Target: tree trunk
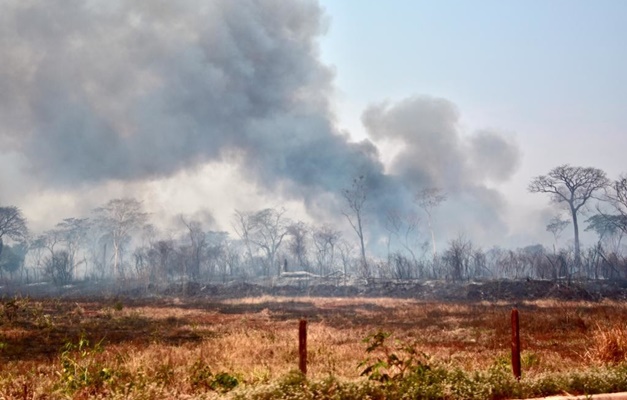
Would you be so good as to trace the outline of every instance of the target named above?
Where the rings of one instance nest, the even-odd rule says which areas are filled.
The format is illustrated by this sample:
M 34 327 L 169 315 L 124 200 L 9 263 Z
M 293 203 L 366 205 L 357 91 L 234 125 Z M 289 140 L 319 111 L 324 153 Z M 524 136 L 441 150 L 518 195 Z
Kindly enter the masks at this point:
M 367 271 L 367 264 L 363 234 L 361 219 L 360 215 L 358 213 L 358 223 L 359 235 L 361 250 L 362 260 L 363 266 Z
M 113 271 L 113 275 L 114 279 L 119 277 L 119 264 L 118 266 L 119 260 L 119 248 L 118 244 L 114 241 L 113 246 L 114 244 L 114 258 Z
M 437 252 L 435 238 L 434 231 L 432 226 L 431 217 L 430 213 L 427 213 L 428 219 L 428 226 L 430 231 L 432 242 L 433 260 L 434 258 L 434 261 L 437 256 Z
M 577 210 L 571 205 L 571 210 L 573 223 L 574 233 L 575 255 L 574 254 L 575 260 L 575 268 L 579 268 L 581 264 L 580 251 L 579 231 L 577 214 Z M 569 279 L 570 282 L 570 276 Z

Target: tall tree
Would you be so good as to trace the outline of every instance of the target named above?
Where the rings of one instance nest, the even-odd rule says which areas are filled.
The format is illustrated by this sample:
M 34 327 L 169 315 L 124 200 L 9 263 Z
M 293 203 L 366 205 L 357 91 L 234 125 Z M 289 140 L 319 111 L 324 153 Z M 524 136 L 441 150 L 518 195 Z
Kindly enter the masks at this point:
M 144 224 L 147 219 L 148 214 L 143 211 L 142 203 L 135 199 L 129 198 L 111 200 L 103 206 L 94 210 L 96 217 L 96 221 L 104 233 L 109 239 L 112 244 L 113 250 L 113 276 L 118 277 L 122 277 L 121 268 L 120 266 L 124 243 L 129 240 L 132 232 L 140 228 Z
M 24 267 L 24 260 L 29 247 L 24 243 L 19 243 L 12 246 L 6 245 L 4 251 L 0 256 L 0 271 L 5 271 L 9 273 L 12 280 L 15 272 Z
M 189 251 L 190 253 L 190 258 L 186 263 L 186 276 L 193 281 L 199 280 L 200 272 L 204 253 L 208 245 L 206 235 L 202 227 L 202 222 L 195 220 L 186 220 L 182 214 L 179 219 L 184 224 L 188 231 L 190 243 Z
M 560 215 L 555 215 L 549 222 L 546 227 L 547 231 L 552 233 L 554 237 L 554 246 L 553 244 L 554 253 L 556 253 L 556 248 L 558 244 L 558 241 L 563 231 L 568 225 L 570 222 L 562 219 Z
M 342 193 L 347 202 L 348 208 L 349 209 L 342 212 L 359 238 L 362 268 L 368 271 L 368 265 L 366 257 L 364 236 L 363 227 L 364 209 L 367 198 L 367 193 L 366 180 L 365 176 L 362 175 L 357 178 L 354 178 L 350 189 L 343 189 Z
M 314 245 L 316 250 L 316 260 L 318 267 L 319 273 L 323 274 L 327 272 L 328 269 L 334 267 L 335 261 L 336 246 L 341 237 L 341 232 L 336 230 L 328 225 L 323 225 L 323 226 L 316 228 L 312 236 Z
M 623 223 L 621 215 L 615 215 L 595 214 L 585 221 L 588 225 L 585 230 L 588 231 L 594 231 L 598 236 L 600 246 L 603 241 L 607 247 L 609 245 L 610 251 L 618 252 L 620 248 L 622 239 L 626 232 L 621 227 Z
M 74 278 L 74 273 L 78 265 L 86 262 L 85 258 L 79 262 L 78 257 L 79 249 L 86 240 L 86 236 L 90 226 L 88 218 L 68 218 L 57 224 L 55 228 L 47 231 L 40 235 L 33 243 L 34 248 L 46 249 L 49 254 L 41 260 L 38 260 L 38 264 L 43 260 L 43 272 L 57 284 L 65 284 L 71 282 Z M 61 246 L 60 250 L 57 246 Z
M 606 223 L 613 225 L 618 229 L 627 234 L 627 175 L 621 175 L 618 179 L 612 182 L 607 189 L 605 199 L 613 208 L 614 214 L 607 214 L 599 209 L 599 214 L 606 219 Z
M 86 274 L 87 264 L 86 256 L 79 262 L 78 254 L 80 249 L 86 243 L 88 231 L 91 229 L 91 221 L 87 218 L 65 218 L 62 222 L 58 223 L 56 227 L 59 231 L 61 235 L 61 238 L 65 245 L 69 255 L 69 259 L 74 263 L 73 268 L 76 269 L 79 264 L 84 264 L 85 272 Z
M 607 187 L 609 182 L 604 171 L 590 167 L 575 167 L 568 165 L 561 165 L 551 170 L 548 174 L 534 177 L 528 187 L 528 190 L 532 193 L 545 193 L 550 195 L 552 200 L 557 203 L 565 203 L 571 215 L 574 229 L 575 253 L 575 263 L 578 267 L 581 262 L 579 233 L 578 214 L 582 207 L 592 198 L 595 193 Z
M 28 230 L 26 224 L 26 220 L 18 207 L 12 206 L 0 207 L 0 254 L 2 253 L 3 245 L 3 238 L 6 237 L 16 241 L 21 241 L 25 240 L 28 234 Z
M 416 195 L 415 200 L 419 207 L 424 211 L 427 216 L 427 221 L 431 235 L 433 254 L 433 259 L 435 260 L 437 256 L 437 252 L 435 236 L 432 222 L 434 209 L 438 207 L 443 202 L 447 199 L 446 194 L 442 192 L 442 190 L 438 188 L 425 188 Z
M 474 252 L 472 242 L 468 240 L 461 234 L 457 239 L 451 241 L 448 249 L 444 251 L 442 258 L 446 272 L 446 278 L 455 281 L 459 281 L 470 278 L 470 273 L 472 257 Z
M 309 227 L 302 221 L 297 221 L 288 226 L 287 230 L 290 238 L 288 245 L 289 250 L 298 264 L 299 269 L 302 269 L 308 265 L 307 254 L 308 253 L 307 240 L 309 233 Z
M 389 212 L 387 216 L 386 228 L 389 232 L 397 237 L 400 244 L 411 256 L 413 266 L 418 266 L 418 261 L 414 249 L 420 245 L 417 239 L 417 230 L 421 219 L 413 212 L 401 215 L 399 212 Z

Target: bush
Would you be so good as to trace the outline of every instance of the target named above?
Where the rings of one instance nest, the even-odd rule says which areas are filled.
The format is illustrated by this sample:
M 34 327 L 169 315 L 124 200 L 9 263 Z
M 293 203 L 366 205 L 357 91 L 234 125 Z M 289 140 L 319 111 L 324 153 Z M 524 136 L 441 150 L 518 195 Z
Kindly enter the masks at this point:
M 234 376 L 226 372 L 221 372 L 214 375 L 208 366 L 200 360 L 197 360 L 192 366 L 190 372 L 190 378 L 192 387 L 196 390 L 202 389 L 205 390 L 212 390 L 223 393 L 231 391 L 239 385 L 239 380 Z

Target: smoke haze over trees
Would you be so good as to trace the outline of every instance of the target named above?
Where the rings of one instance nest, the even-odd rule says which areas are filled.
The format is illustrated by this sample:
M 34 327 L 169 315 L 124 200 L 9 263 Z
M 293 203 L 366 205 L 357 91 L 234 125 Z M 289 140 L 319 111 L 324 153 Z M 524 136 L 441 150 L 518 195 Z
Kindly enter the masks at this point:
M 23 210 L 30 223 L 44 228 L 33 230 L 28 238 L 25 221 L 12 237 L 3 271 L 28 271 L 61 284 L 75 278 L 118 279 L 136 276 L 148 282 L 183 277 L 193 280 L 233 276 L 273 276 L 292 267 L 325 276 L 339 271 L 364 277 L 467 279 L 494 273 L 497 260 L 508 276 L 561 277 L 568 272 L 570 253 L 534 249 L 513 253 L 485 250 L 509 235 L 508 221 L 503 217 L 507 204 L 499 185 L 509 182 L 519 169 L 523 153 L 512 135 L 491 127 L 468 130 L 462 120 L 463 111 L 449 99 L 430 95 L 408 95 L 398 100 L 379 101 L 361 111 L 366 137 L 358 139 L 339 128 L 334 104 L 337 94 L 334 66 L 323 63 L 319 43 L 331 23 L 317 0 L 159 1 L 150 2 L 91 1 L 4 1 L 0 6 L 0 210 Z M 624 178 L 607 189 L 605 204 L 610 206 L 598 210 L 620 226 L 625 214 Z M 416 201 L 416 194 L 436 188 L 447 195 L 436 207 L 427 207 L 426 219 Z M 235 178 L 228 185 L 214 187 L 212 169 L 229 168 Z M 355 181 L 364 200 L 355 211 Z M 245 187 L 250 199 L 224 187 Z M 211 201 L 223 204 L 219 215 L 207 205 Z M 397 149 L 393 154 L 382 153 L 387 145 Z M 577 250 L 576 259 L 589 257 Z
M 112 200 L 97 208 L 87 217 L 64 219 L 54 228 L 36 237 L 16 236 L 0 255 L 0 280 L 1 284 L 47 282 L 61 286 L 84 280 L 115 283 L 124 282 L 150 286 L 177 282 L 251 282 L 282 283 L 309 281 L 343 285 L 378 280 L 427 280 L 436 279 L 457 282 L 475 279 L 524 278 L 561 280 L 584 279 L 627 279 L 627 253 L 622 240 L 626 230 L 624 218 L 614 208 L 612 200 L 598 201 L 595 214 L 586 220 L 587 229 L 596 232 L 598 241 L 590 246 L 577 248 L 534 244 L 515 249 L 506 249 L 496 246 L 485 250 L 463 234 L 451 239 L 438 254 L 432 253 L 428 226 L 414 216 L 389 215 L 386 256 L 381 256 L 363 246 L 356 224 L 354 235 L 346 236 L 328 226 L 290 220 L 285 209 L 266 209 L 245 212 L 235 211 L 233 219 L 237 236 L 209 229 L 197 218 L 180 216 L 180 229 L 176 231 L 158 231 L 151 223 L 151 216 L 144 212 L 141 202 L 130 198 Z M 546 228 L 556 232 L 555 240 L 566 226 L 563 221 L 554 217 Z
M 363 119 L 372 140 L 390 139 L 404 144 L 404 150 L 396 156 L 389 171 L 384 168 L 377 145 L 367 139 L 356 143 L 335 127 L 332 106 L 334 70 L 320 61 L 318 41 L 329 23 L 316 1 L 223 1 L 199 2 L 190 0 L 173 3 L 161 1 L 144 4 L 97 1 L 88 3 L 32 2 L 9 2 L 2 5 L 0 53 L 5 61 L 0 68 L 1 140 L 3 154 L 17 159 L 21 174 L 28 176 L 31 186 L 23 191 L 52 190 L 62 193 L 78 185 L 89 188 L 113 182 L 134 183 L 161 179 L 214 162 L 234 164 L 249 185 L 304 204 L 309 215 L 333 219 L 341 213 L 342 191 L 356 176 L 366 176 L 373 215 L 382 217 L 368 228 L 381 233 L 386 213 L 410 207 L 415 189 L 440 186 L 450 195 L 449 213 L 476 229 L 507 231 L 499 213 L 501 194 L 485 186 L 485 182 L 506 180 L 515 170 L 520 156 L 516 143 L 495 131 L 481 131 L 466 137 L 458 130 L 459 111 L 449 100 L 418 96 L 393 104 L 378 104 L 365 111 Z M 475 212 L 459 214 L 460 207 Z M 5 186 L 14 182 L 7 176 Z

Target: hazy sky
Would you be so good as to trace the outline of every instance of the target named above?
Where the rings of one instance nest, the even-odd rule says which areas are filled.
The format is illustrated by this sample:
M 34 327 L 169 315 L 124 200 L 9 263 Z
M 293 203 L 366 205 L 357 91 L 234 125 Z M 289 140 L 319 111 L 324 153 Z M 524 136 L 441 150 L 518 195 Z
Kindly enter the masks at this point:
M 328 32 L 321 41 L 323 60 L 335 66 L 337 91 L 336 104 L 341 125 L 355 134 L 364 134 L 361 113 L 368 104 L 386 99 L 396 101 L 419 93 L 447 98 L 459 107 L 463 129 L 496 128 L 514 135 L 522 152 L 522 162 L 511 180 L 498 186 L 510 203 L 509 220 L 524 232 L 536 214 L 548 201 L 540 195 L 526 193 L 526 187 L 530 179 L 562 163 L 602 168 L 613 178 L 627 170 L 625 155 L 627 142 L 627 2 L 619 0 L 583 1 L 574 0 L 528 1 L 404 1 L 369 2 L 321 0 L 330 20 Z
M 137 196 L 164 226 L 180 212 L 215 221 L 212 229 L 229 229 L 233 210 L 285 205 L 294 217 L 331 222 L 341 221 L 342 191 L 358 175 L 367 175 L 373 214 L 371 224 L 381 229 L 387 211 L 412 212 L 411 193 L 428 186 L 442 186 L 451 196 L 437 217 L 442 241 L 463 233 L 482 244 L 522 244 L 550 238 L 543 229 L 555 211 L 544 196 L 527 194 L 529 179 L 563 163 L 602 168 L 612 179 L 627 170 L 624 160 L 627 93 L 627 1 L 470 1 L 242 0 L 125 2 L 121 1 L 4 1 L 0 2 L 0 204 L 20 205 L 34 230 L 47 229 L 63 218 L 82 215 L 114 197 Z

